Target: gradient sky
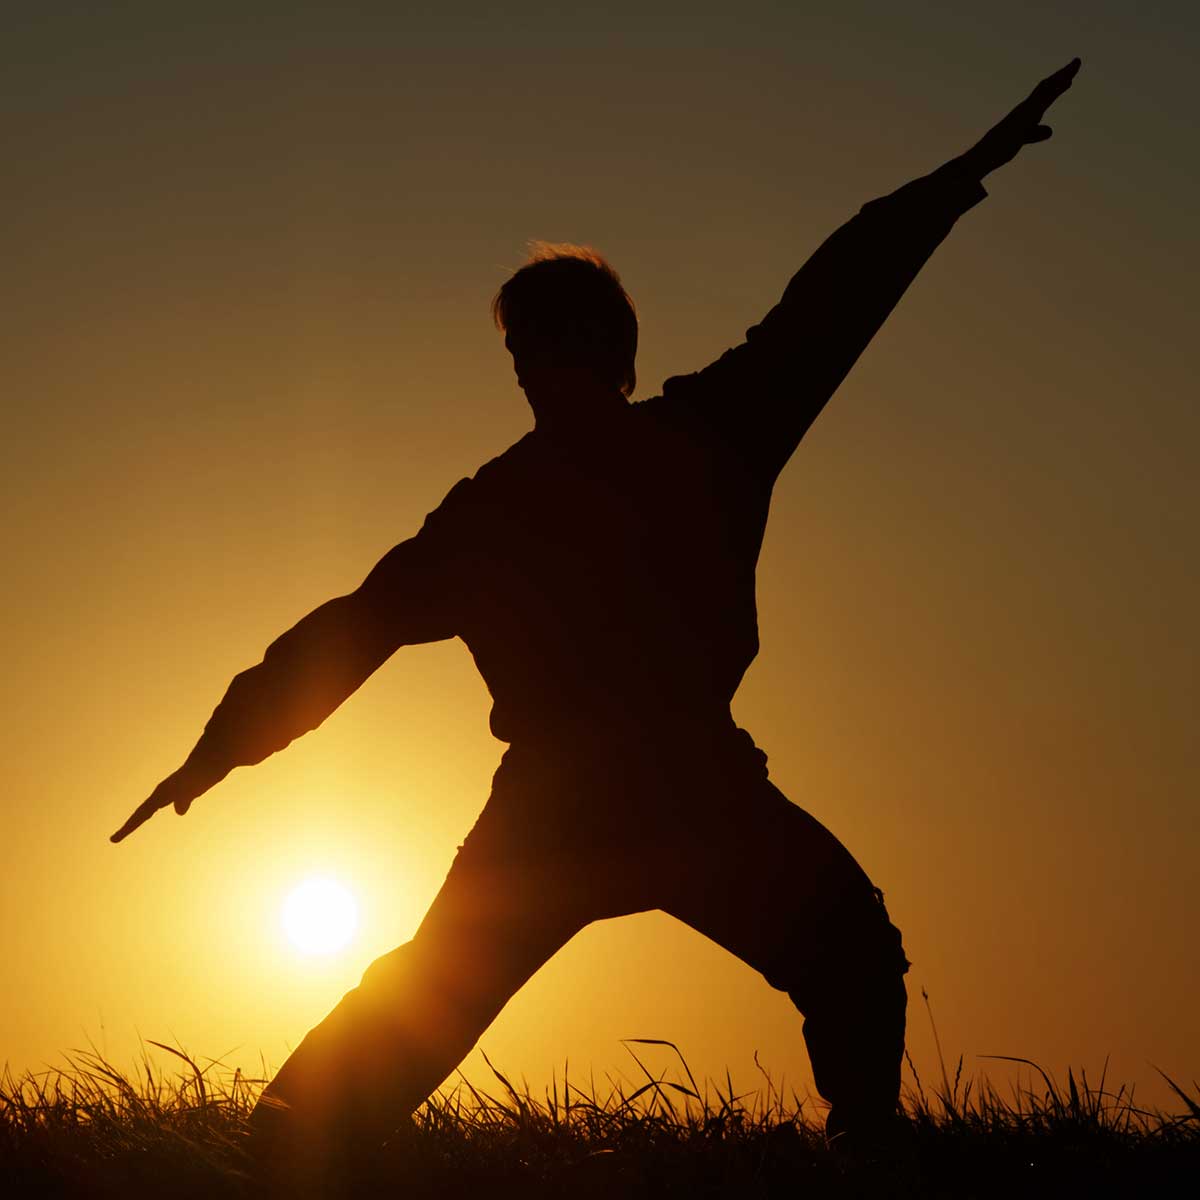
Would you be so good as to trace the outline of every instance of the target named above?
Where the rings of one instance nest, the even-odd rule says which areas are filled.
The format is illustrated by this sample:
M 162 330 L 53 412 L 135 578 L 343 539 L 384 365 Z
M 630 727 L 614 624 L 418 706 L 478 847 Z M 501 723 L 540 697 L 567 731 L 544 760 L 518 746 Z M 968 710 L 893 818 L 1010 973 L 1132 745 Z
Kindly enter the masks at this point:
M 911 957 L 910 1049 L 927 1082 L 938 1070 L 920 989 L 928 989 L 946 1055 L 1004 1081 L 1002 1053 L 1135 1083 L 1142 1100 L 1169 1102 L 1151 1063 L 1189 1081 L 1200 1073 L 1197 941 L 1198 476 L 1195 62 L 1200 21 L 1192 4 L 743 3 L 609 4 L 583 17 L 550 5 L 26 3 L 6 11 L 0 126 L 6 148 L 0 375 L 5 417 L 4 755 L 9 780 L 0 833 L 0 1060 L 34 1070 L 89 1040 L 131 1063 L 140 1034 L 234 1063 L 278 1062 L 377 955 L 409 937 L 483 802 L 502 747 L 487 732 L 488 697 L 461 642 L 403 650 L 321 729 L 259 767 L 237 771 L 180 820 L 165 813 L 117 848 L 106 837 L 186 754 L 230 679 L 307 610 L 355 585 L 447 492 L 532 424 L 487 306 L 531 238 L 590 242 L 612 258 L 643 319 L 639 398 L 739 341 L 823 237 L 864 203 L 964 150 L 1043 76 L 1079 53 L 1084 71 L 1050 116 L 1057 135 L 988 179 L 989 199 L 965 216 L 813 428 L 778 485 L 759 574 L 762 651 L 735 702 L 735 715 L 769 754 L 774 781 L 840 835 L 884 890 Z M 791 1004 L 735 959 L 659 913 L 591 926 L 531 982 L 481 1041 L 493 1062 L 539 1087 L 554 1069 L 631 1076 L 621 1037 L 672 1038 L 696 1071 L 757 1086 L 753 1055 L 803 1095 L 811 1079 Z M 365 924 L 351 948 L 323 962 L 299 958 L 277 932 L 283 893 L 314 870 L 337 875 L 358 893 Z

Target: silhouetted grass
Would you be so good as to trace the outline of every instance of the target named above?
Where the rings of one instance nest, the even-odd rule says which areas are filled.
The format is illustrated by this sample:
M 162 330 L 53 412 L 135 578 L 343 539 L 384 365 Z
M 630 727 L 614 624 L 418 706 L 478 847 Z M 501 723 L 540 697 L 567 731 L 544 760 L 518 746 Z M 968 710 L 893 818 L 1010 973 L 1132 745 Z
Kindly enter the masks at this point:
M 493 1092 L 465 1081 L 423 1106 L 355 1193 L 368 1197 L 571 1197 L 735 1197 L 740 1198 L 877 1196 L 968 1197 L 1051 1195 L 1190 1196 L 1200 1183 L 1200 1087 L 1190 1092 L 1168 1079 L 1181 1104 L 1179 1115 L 1143 1111 L 1128 1092 L 1068 1071 L 1065 1088 L 1030 1062 L 1032 1084 L 1003 1097 L 985 1080 L 963 1081 L 961 1058 L 953 1079 L 927 1090 L 917 1075 L 906 1096 L 903 1135 L 887 1152 L 855 1155 L 825 1146 L 821 1113 L 812 1101 L 783 1097 L 768 1076 L 765 1089 L 739 1096 L 730 1082 L 698 1084 L 673 1043 L 636 1039 L 626 1044 L 647 1081 L 632 1090 L 610 1080 L 604 1092 L 565 1073 L 541 1097 L 514 1086 L 497 1068 Z M 152 1042 L 183 1060 L 182 1073 L 171 1077 L 144 1059 L 133 1074 L 124 1074 L 94 1051 L 72 1054 L 63 1070 L 0 1079 L 0 1193 L 7 1197 L 252 1196 L 241 1146 L 245 1123 L 262 1083 L 210 1062 L 204 1067 L 180 1051 Z M 668 1046 L 680 1056 L 675 1078 L 654 1074 L 642 1063 L 645 1044 Z

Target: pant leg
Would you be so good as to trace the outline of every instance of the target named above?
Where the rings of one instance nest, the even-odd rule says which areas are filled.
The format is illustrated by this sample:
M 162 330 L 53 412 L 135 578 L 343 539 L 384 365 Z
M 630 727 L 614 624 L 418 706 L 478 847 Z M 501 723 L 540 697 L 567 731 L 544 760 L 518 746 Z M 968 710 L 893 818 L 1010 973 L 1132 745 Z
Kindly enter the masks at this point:
M 552 862 L 521 852 L 517 831 L 507 829 L 504 814 L 486 810 L 454 861 L 446 880 L 412 941 L 377 960 L 328 1016 L 307 1035 L 271 1082 L 251 1117 L 251 1155 L 278 1179 L 308 1181 L 340 1171 L 376 1149 L 461 1061 L 514 993 L 592 917 L 578 875 L 555 873 Z
M 720 793 L 737 781 L 718 777 L 718 789 L 696 800 L 690 829 L 660 906 L 758 969 L 774 987 L 786 991 L 805 1018 L 803 1029 L 818 1092 L 832 1104 L 828 1128 L 833 1132 L 887 1122 L 897 1109 L 904 1042 L 906 995 L 903 978 L 908 966 L 898 930 L 890 923 L 882 895 L 844 846 L 812 816 L 789 801 L 765 778 L 765 771 L 755 779 L 744 776 L 732 795 Z

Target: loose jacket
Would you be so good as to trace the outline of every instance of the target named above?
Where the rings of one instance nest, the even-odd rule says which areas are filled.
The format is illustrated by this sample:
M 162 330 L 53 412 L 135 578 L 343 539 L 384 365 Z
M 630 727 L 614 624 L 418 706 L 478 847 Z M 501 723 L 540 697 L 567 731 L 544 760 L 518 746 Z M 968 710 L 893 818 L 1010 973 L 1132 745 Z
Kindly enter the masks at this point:
M 587 732 L 600 737 L 649 722 L 701 729 L 722 717 L 758 648 L 754 574 L 775 481 L 803 435 L 956 219 L 986 195 L 982 185 L 954 162 L 869 204 L 825 241 L 788 284 L 781 299 L 738 345 L 698 373 L 670 378 L 655 398 L 629 404 L 618 394 L 582 435 L 555 435 L 537 428 L 452 489 L 415 535 L 385 554 L 360 588 L 315 610 L 269 646 L 262 663 L 235 677 L 194 752 L 225 769 L 259 761 L 317 725 L 401 645 L 459 637 L 467 644 L 493 698 L 491 731 L 504 742 L 547 745 Z

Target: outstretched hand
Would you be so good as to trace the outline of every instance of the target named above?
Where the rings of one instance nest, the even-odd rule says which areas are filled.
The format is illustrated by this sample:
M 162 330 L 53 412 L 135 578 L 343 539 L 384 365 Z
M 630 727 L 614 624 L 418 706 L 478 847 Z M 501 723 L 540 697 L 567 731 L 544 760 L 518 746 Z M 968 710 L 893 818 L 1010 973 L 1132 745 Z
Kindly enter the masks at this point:
M 202 778 L 192 766 L 186 764 L 161 782 L 144 802 L 136 808 L 130 817 L 109 839 L 117 844 L 142 825 L 161 809 L 172 806 L 179 815 L 185 814 L 195 799 L 211 787 L 215 780 Z
M 1030 94 L 985 135 L 981 140 L 961 157 L 960 161 L 977 179 L 1012 160 L 1024 145 L 1043 141 L 1051 137 L 1052 129 L 1041 122 L 1047 110 L 1070 86 L 1081 65 L 1081 59 L 1075 58 L 1065 66 L 1041 81 Z

